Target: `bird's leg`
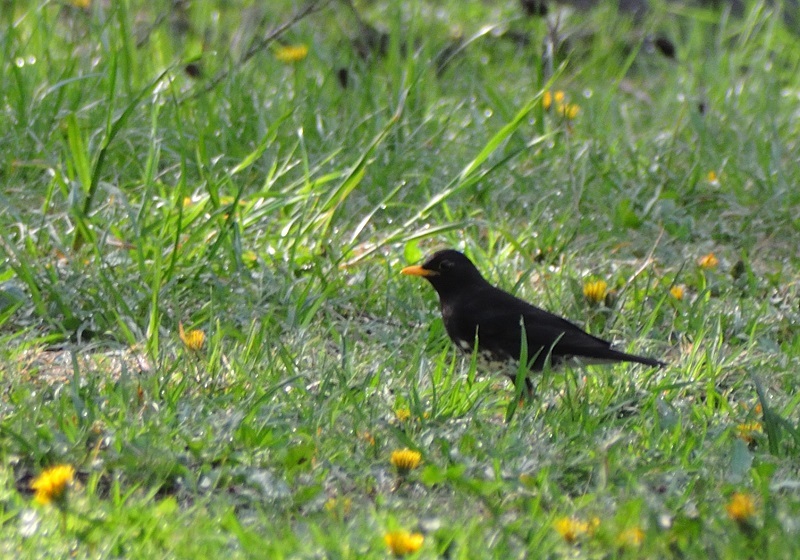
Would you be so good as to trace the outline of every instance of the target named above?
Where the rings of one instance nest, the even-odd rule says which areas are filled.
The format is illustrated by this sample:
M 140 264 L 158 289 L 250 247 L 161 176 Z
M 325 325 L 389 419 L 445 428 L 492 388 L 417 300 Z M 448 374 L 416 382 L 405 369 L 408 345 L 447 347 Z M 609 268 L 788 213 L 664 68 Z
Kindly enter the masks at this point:
M 533 402 L 535 395 L 535 391 L 533 383 L 529 377 L 525 377 L 526 392 L 526 396 L 529 402 Z
M 533 402 L 535 397 L 535 389 L 533 383 L 529 377 L 525 375 L 524 380 L 525 388 L 519 392 L 518 399 L 518 406 L 521 407 L 528 403 Z M 516 389 L 517 378 L 517 374 L 506 374 L 506 375 L 514 386 Z

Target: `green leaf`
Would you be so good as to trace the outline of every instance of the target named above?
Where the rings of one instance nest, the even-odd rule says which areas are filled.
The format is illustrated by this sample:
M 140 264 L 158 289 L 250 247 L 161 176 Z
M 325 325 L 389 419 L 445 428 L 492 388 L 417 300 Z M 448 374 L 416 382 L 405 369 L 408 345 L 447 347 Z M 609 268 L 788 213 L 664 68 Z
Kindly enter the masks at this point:
M 74 113 L 70 113 L 67 117 L 67 137 L 71 160 L 72 160 L 77 177 L 84 191 L 88 192 L 91 185 L 91 166 L 85 142 L 80 129 L 77 118 Z
M 614 223 L 617 228 L 636 229 L 640 227 L 642 223 L 641 219 L 632 208 L 632 203 L 630 199 L 623 199 L 618 202 L 615 209 Z
M 736 438 L 733 442 L 729 478 L 733 482 L 741 482 L 747 474 L 751 467 L 753 462 L 753 456 L 746 444 L 743 440 Z
M 418 244 L 418 240 L 412 240 L 405 243 L 404 248 L 404 256 L 405 262 L 410 263 L 415 263 L 420 261 L 424 256 L 423 252 L 419 249 Z

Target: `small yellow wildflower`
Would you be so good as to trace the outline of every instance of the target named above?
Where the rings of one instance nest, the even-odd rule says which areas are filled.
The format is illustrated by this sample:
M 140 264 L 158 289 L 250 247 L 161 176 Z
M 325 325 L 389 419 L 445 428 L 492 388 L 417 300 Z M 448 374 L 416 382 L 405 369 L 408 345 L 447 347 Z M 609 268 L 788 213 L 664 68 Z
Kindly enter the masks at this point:
M 559 105 L 563 104 L 565 98 L 565 94 L 562 90 L 558 90 L 553 93 L 549 90 L 544 92 L 542 99 L 543 108 L 546 110 L 550 109 L 554 100 L 558 106 Z
M 220 204 L 225 206 L 233 204 L 236 199 L 236 197 L 229 195 L 225 195 L 219 198 Z M 240 206 L 245 206 L 249 203 L 243 199 L 239 199 L 238 204 Z
M 352 507 L 352 499 L 344 497 L 342 498 L 331 498 L 327 500 L 324 506 L 325 510 L 338 520 L 348 516 Z
M 580 106 L 571 102 L 566 104 L 559 104 L 557 108 L 557 113 L 568 120 L 572 120 L 576 118 L 580 111 Z
M 422 547 L 424 540 L 424 536 L 419 533 L 411 533 L 407 531 L 398 530 L 387 532 L 384 536 L 384 541 L 390 550 L 394 555 L 399 557 L 416 552 Z
M 683 300 L 685 293 L 685 287 L 682 285 L 674 285 L 670 290 L 670 294 L 674 299 L 679 300 Z
M 755 515 L 755 507 L 753 499 L 749 494 L 737 492 L 732 495 L 730 500 L 725 507 L 729 517 L 737 523 L 747 523 Z
M 568 517 L 562 517 L 555 521 L 554 528 L 566 542 L 573 543 L 583 531 L 582 530 L 582 522 Z
M 37 478 L 33 480 L 30 486 L 35 492 L 35 501 L 43 505 L 49 504 L 54 501 L 60 503 L 65 496 L 65 492 L 67 488 L 74 480 L 75 470 L 71 465 L 57 465 L 42 472 Z
M 716 172 L 712 170 L 708 172 L 707 177 L 706 176 L 708 183 L 709 183 L 713 185 L 718 185 L 719 183 L 718 177 Z
M 753 443 L 755 439 L 755 434 L 763 432 L 762 426 L 760 422 L 755 421 L 739 424 L 736 428 L 736 436 L 747 443 Z
M 641 545 L 644 540 L 644 531 L 638 527 L 632 527 L 621 532 L 617 538 L 617 545 L 624 547 L 637 547 Z
M 411 417 L 411 411 L 407 408 L 400 408 L 395 410 L 395 416 L 400 422 L 404 422 Z
M 713 252 L 711 252 L 703 256 L 698 259 L 698 264 L 701 268 L 706 269 L 711 269 L 716 268 L 719 262 Z
M 406 448 L 401 450 L 396 450 L 392 452 L 390 462 L 397 469 L 400 474 L 406 474 L 410 471 L 418 467 L 421 461 L 421 453 Z
M 258 256 L 255 252 L 251 250 L 247 250 L 242 253 L 242 260 L 244 264 L 250 268 L 253 268 L 258 262 Z
M 591 536 L 600 524 L 599 518 L 595 517 L 589 522 L 582 521 L 578 519 L 564 516 L 556 520 L 554 524 L 554 528 L 566 542 L 572 544 L 580 537 L 587 534 Z
M 376 443 L 374 436 L 368 431 L 364 431 L 359 434 L 359 436 L 363 441 L 369 445 L 374 446 Z
M 286 63 L 293 63 L 301 61 L 307 57 L 309 51 L 308 46 L 301 44 L 297 45 L 288 45 L 279 47 L 275 52 L 274 55 L 279 61 Z
M 205 339 L 205 335 L 203 331 L 195 330 L 184 331 L 182 323 L 179 323 L 179 337 L 186 347 L 193 351 L 199 351 L 203 347 Z
M 595 281 L 589 281 L 584 284 L 583 291 L 584 296 L 592 303 L 598 303 L 605 300 L 605 298 L 608 292 L 608 284 L 602 280 Z
M 91 0 L 70 0 L 70 4 L 74 6 L 75 7 L 85 9 L 90 7 L 91 5 Z
M 542 104 L 544 109 L 548 111 L 555 105 L 556 114 L 569 120 L 576 118 L 580 111 L 580 106 L 577 104 L 565 102 L 566 97 L 564 92 L 559 90 L 552 93 L 549 91 L 544 91 L 542 98 Z

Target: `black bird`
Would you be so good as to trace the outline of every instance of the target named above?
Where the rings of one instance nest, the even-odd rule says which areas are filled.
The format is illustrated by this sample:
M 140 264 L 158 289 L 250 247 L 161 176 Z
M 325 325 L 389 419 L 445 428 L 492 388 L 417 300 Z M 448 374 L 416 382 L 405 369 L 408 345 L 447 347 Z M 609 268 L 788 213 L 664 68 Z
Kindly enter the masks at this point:
M 465 255 L 455 250 L 448 249 L 435 252 L 423 264 L 402 269 L 402 274 L 425 277 L 439 294 L 442 316 L 447 333 L 460 349 L 472 353 L 476 339 L 480 356 L 494 362 L 518 363 L 521 351 L 522 325 L 526 336 L 530 371 L 541 371 L 549 360 L 553 367 L 572 358 L 580 363 L 634 362 L 655 367 L 665 366 L 664 362 L 611 349 L 611 343 L 588 333 L 568 320 L 534 306 L 488 283 L 475 266 Z M 516 377 L 516 370 L 506 373 L 514 382 Z M 532 383 L 526 378 L 526 384 L 530 393 Z

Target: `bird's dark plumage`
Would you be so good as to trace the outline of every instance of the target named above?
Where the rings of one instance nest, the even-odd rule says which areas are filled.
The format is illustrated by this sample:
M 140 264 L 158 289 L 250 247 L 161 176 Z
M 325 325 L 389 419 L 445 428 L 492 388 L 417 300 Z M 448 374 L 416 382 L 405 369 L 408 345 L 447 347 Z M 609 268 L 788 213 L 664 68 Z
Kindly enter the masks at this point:
M 611 343 L 588 333 L 569 321 L 532 305 L 488 283 L 469 259 L 460 252 L 453 250 L 441 250 L 429 257 L 422 265 L 405 267 L 402 274 L 421 276 L 431 283 L 439 296 L 444 324 L 450 338 L 463 350 L 472 351 L 477 338 L 479 352 L 496 361 L 519 360 L 523 325 L 526 338 L 530 371 L 541 371 L 548 359 L 553 366 L 572 358 L 587 362 L 634 362 L 659 367 L 666 364 L 658 360 L 626 353 L 611 348 Z

